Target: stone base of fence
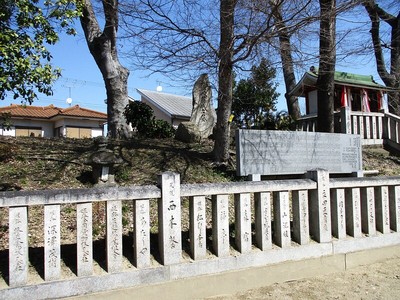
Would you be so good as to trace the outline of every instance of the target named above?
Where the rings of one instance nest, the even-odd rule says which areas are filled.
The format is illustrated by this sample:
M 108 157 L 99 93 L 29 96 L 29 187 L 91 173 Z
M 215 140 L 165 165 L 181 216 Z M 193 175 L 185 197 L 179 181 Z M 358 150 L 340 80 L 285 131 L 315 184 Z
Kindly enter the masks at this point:
M 113 295 L 119 299 L 134 296 L 135 299 L 159 299 L 160 295 L 168 295 L 167 299 L 181 299 L 209 297 L 218 294 L 230 294 L 248 289 L 255 288 L 279 282 L 294 280 L 341 271 L 360 265 L 369 264 L 392 257 L 400 257 L 400 232 L 356 239 L 334 240 L 328 243 L 320 243 L 312 242 L 306 245 L 283 248 L 275 247 L 266 251 L 255 249 L 247 253 L 236 256 L 219 257 L 197 261 L 189 260 L 185 262 L 166 266 L 152 267 L 97 276 L 82 277 L 68 280 L 45 282 L 38 284 L 0 290 L 0 299 L 43 299 L 79 296 L 89 299 L 90 294 L 102 292 L 107 299 L 111 299 Z M 91 295 L 98 300 L 101 294 Z
M 168 172 L 161 174 L 158 187 L 142 186 L 71 190 L 0 192 L 0 207 L 9 208 L 8 287 L 2 288 L 0 281 L 0 299 L 49 299 L 82 295 L 113 290 L 190 280 L 194 278 L 269 266 L 276 264 L 312 259 L 324 259 L 362 251 L 400 245 L 400 177 L 352 178 L 330 178 L 326 170 L 314 170 L 307 173 L 307 178 L 302 179 L 200 184 L 180 184 L 179 174 Z M 33 282 L 29 269 L 28 208 L 39 204 L 44 207 L 44 256 L 39 263 L 44 269 L 43 280 Z M 60 213 L 62 204 L 76 204 L 76 270 L 77 278 L 72 273 L 65 278 L 61 268 L 62 259 L 61 222 Z M 97 201 L 106 201 L 105 275 L 93 269 L 95 264 L 92 234 L 92 204 Z M 124 201 L 134 201 L 132 211 L 128 212 L 133 218 L 133 244 L 128 245 L 133 256 L 127 267 L 124 263 L 130 254 L 124 253 L 122 207 Z M 158 243 L 151 242 L 149 200 L 157 205 Z M 181 222 L 185 212 L 189 222 L 189 240 L 183 238 Z M 188 208 L 182 205 L 183 197 L 191 201 Z M 152 253 L 155 260 L 151 259 L 151 247 L 158 249 Z M 7 273 L 2 272 L 3 277 L 7 282 Z M 210 221 L 211 228 L 205 226 Z

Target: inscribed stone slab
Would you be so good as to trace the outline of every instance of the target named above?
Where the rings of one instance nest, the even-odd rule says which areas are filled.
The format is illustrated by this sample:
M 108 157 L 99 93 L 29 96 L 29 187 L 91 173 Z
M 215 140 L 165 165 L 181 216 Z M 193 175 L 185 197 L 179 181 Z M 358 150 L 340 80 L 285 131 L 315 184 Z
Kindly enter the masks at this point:
M 134 256 L 135 266 L 138 268 L 144 268 L 150 266 L 150 217 L 149 219 L 150 211 L 150 207 L 149 200 L 135 200 L 134 204 Z
M 44 207 L 45 245 L 44 250 L 45 280 L 47 281 L 60 279 L 61 266 L 60 261 L 61 257 L 60 244 L 60 205 L 47 205 Z
M 272 235 L 271 220 L 272 222 L 271 213 L 271 199 L 270 192 L 263 193 L 254 193 L 255 209 L 255 219 L 256 239 L 256 243 L 259 248 L 263 251 L 267 250 L 272 248 Z
M 88 276 L 92 275 L 93 271 L 93 255 L 92 232 L 92 203 L 81 203 L 77 205 L 77 270 L 78 276 Z
M 221 257 L 229 255 L 229 207 L 229 195 L 213 195 L 212 198 L 212 236 L 213 248 L 216 256 Z
M 122 266 L 122 257 L 123 253 L 122 242 L 122 205 L 121 201 L 117 200 L 107 201 L 106 205 L 107 213 L 107 272 L 111 273 L 120 271 Z
M 159 184 L 161 185 L 162 195 L 161 200 L 160 198 L 158 207 L 159 229 L 159 238 L 161 259 L 164 265 L 168 265 L 178 263 L 180 262 L 182 255 L 181 221 L 181 211 L 180 188 L 180 175 L 172 172 L 166 172 L 159 176 Z
M 285 174 L 303 174 L 312 169 L 325 169 L 332 173 L 352 173 L 362 170 L 361 144 L 359 135 L 308 132 L 292 131 L 244 130 L 236 130 L 237 173 L 240 176 L 246 176 L 250 174 L 272 175 Z
M 386 233 L 390 233 L 389 208 L 389 190 L 387 186 L 383 186 L 381 187 L 376 187 L 375 190 L 375 199 L 376 221 L 376 226 L 379 231 L 385 234 Z
M 312 170 L 307 173 L 307 177 L 317 182 L 318 187 L 317 190 L 311 190 L 309 193 L 309 203 L 310 233 L 316 241 L 321 243 L 330 242 L 332 238 L 331 221 L 330 215 L 331 215 L 330 197 L 329 180 L 329 173 L 325 170 Z
M 346 229 L 345 206 L 345 189 L 331 189 L 331 193 L 330 197 L 331 197 L 332 229 L 332 233 L 336 238 L 341 239 L 346 238 Z
M 356 238 L 362 237 L 361 216 L 361 207 L 360 192 L 360 188 L 351 188 L 347 189 L 346 188 L 345 197 L 346 225 L 348 234 Z
M 361 201 L 362 223 L 362 231 L 370 236 L 375 235 L 376 233 L 375 207 L 375 198 L 374 187 L 369 187 L 365 188 L 361 188 Z
M 206 201 L 204 196 L 195 196 L 190 198 L 190 242 L 192 258 L 196 260 L 201 259 L 206 257 L 206 208 L 205 201 Z
M 302 190 L 298 191 L 292 191 L 292 199 L 293 221 L 293 240 L 302 245 L 308 244 L 310 239 L 309 234 L 309 217 L 308 210 L 309 212 L 308 205 L 308 190 Z
M 235 236 L 236 244 L 238 248 L 239 252 L 243 253 L 250 252 L 252 243 L 251 238 L 251 217 L 250 196 L 249 192 L 244 194 L 235 194 Z
M 274 214 L 274 237 L 275 243 L 279 246 L 283 248 L 290 247 L 291 243 L 290 217 L 289 195 L 290 194 L 286 191 L 282 192 L 274 192 L 273 196 Z
M 27 211 L 27 207 L 10 207 L 9 210 L 9 283 L 11 287 L 20 286 L 27 284 L 28 266 L 29 265 L 28 258 L 28 230 Z

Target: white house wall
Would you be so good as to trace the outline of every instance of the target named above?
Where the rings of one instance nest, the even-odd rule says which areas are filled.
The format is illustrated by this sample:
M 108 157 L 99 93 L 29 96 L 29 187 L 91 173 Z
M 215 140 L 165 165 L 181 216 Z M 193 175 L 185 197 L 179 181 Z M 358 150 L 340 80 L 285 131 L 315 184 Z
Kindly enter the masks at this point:
M 54 137 L 54 129 L 56 128 L 63 127 L 62 132 L 65 137 L 66 134 L 65 127 L 69 126 L 78 127 L 84 127 L 92 129 L 92 137 L 97 137 L 103 135 L 103 130 L 99 122 L 100 121 L 88 120 L 68 119 L 64 119 L 58 120 L 54 122 L 49 121 L 31 120 L 28 119 L 24 120 L 16 119 L 11 120 L 13 126 L 8 130 L 0 128 L 0 135 L 5 136 L 16 136 L 16 127 L 42 128 L 42 137 Z
M 158 119 L 164 120 L 168 122 L 169 123 L 171 123 L 171 116 L 162 111 L 157 107 L 151 103 L 146 100 L 145 97 L 141 97 L 141 101 L 146 104 L 150 106 L 153 109 L 154 115 L 155 118 Z
M 55 128 L 63 127 L 62 133 L 65 137 L 66 135 L 66 127 L 70 126 L 73 127 L 92 128 L 91 134 L 93 138 L 96 137 L 103 136 L 103 129 L 101 126 L 99 121 L 89 120 L 66 119 L 60 119 L 62 120 L 57 120 L 55 123 Z
M 102 129 L 94 128 L 92 128 L 92 138 L 103 136 L 103 133 Z
M 8 130 L 0 128 L 0 135 L 3 136 L 15 136 L 16 134 L 15 127 L 11 127 L 10 130 Z
M 12 136 L 16 136 L 15 128 L 20 126 L 23 127 L 40 127 L 42 130 L 42 136 L 45 137 L 53 137 L 53 124 L 50 122 L 43 121 L 37 120 L 24 120 L 14 119 L 10 121 L 13 123 L 12 130 L 2 130 L 2 135 Z

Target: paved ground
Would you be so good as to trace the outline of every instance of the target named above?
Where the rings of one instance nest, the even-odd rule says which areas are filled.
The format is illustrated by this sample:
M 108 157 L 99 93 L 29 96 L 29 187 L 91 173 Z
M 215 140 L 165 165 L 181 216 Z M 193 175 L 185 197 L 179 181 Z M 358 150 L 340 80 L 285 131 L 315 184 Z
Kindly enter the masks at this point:
M 362 266 L 343 272 L 320 276 L 302 280 L 281 283 L 241 292 L 233 295 L 226 295 L 206 298 L 219 300 L 232 299 L 274 299 L 278 300 L 301 299 L 313 299 L 317 300 L 324 299 L 386 299 L 400 299 L 400 258 L 396 258 L 365 266 Z
M 216 300 L 239 299 L 261 299 L 284 300 L 311 299 L 309 300 L 340 299 L 349 299 L 353 300 L 362 299 L 368 300 L 377 299 L 400 299 L 400 255 L 399 257 L 387 259 L 383 261 L 350 269 L 346 271 L 333 273 L 326 275 L 313 277 L 305 279 L 273 284 L 254 289 L 242 291 L 234 294 L 229 294 L 225 293 L 211 297 L 203 298 L 196 298 L 188 296 L 182 286 L 172 289 L 168 286 L 153 286 L 145 293 L 136 289 L 127 289 L 96 294 L 77 297 L 75 299 L 91 299 L 95 300 L 110 299 L 177 299 L 201 299 Z M 191 286 L 192 289 L 207 289 L 207 287 L 202 286 L 202 282 L 199 281 Z M 222 281 L 218 284 L 224 284 Z

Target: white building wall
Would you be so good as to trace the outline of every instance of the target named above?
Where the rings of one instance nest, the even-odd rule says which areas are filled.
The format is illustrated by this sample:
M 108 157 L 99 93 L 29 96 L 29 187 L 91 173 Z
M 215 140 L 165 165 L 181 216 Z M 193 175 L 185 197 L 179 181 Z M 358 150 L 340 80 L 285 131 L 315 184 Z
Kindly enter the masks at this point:
M 153 109 L 154 115 L 155 118 L 158 119 L 164 120 L 168 122 L 169 123 L 171 123 L 171 117 L 166 113 L 162 111 L 157 107 L 151 103 L 147 101 L 144 97 L 141 97 L 141 101 L 146 104 L 150 106 Z
M 94 128 L 92 130 L 92 138 L 99 137 L 103 136 L 103 132 L 102 129 Z
M 68 119 L 61 119 L 54 122 L 48 121 L 32 120 L 28 120 L 13 119 L 12 122 L 13 125 L 10 130 L 5 130 L 0 127 L 0 135 L 7 136 L 16 136 L 16 132 L 15 127 L 21 126 L 22 127 L 38 127 L 42 128 L 42 137 L 54 137 L 54 129 L 62 126 L 62 132 L 65 137 L 66 133 L 65 126 L 83 127 L 92 128 L 92 137 L 102 136 L 103 134 L 102 128 L 100 125 L 99 121 L 88 120 Z
M 12 130 L 8 131 L 6 130 L 2 130 L 2 135 L 14 136 L 16 135 L 15 131 L 15 127 L 21 126 L 22 127 L 38 127 L 42 128 L 42 136 L 45 137 L 53 137 L 53 123 L 44 121 L 34 120 L 24 120 L 14 119 L 11 121 L 13 125 Z
M 3 136 L 14 136 L 16 135 L 15 128 L 16 127 L 11 127 L 10 130 L 8 130 L 0 128 L 0 135 Z

